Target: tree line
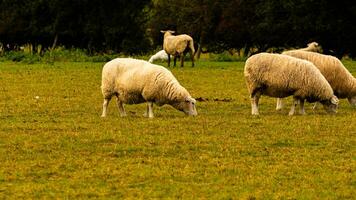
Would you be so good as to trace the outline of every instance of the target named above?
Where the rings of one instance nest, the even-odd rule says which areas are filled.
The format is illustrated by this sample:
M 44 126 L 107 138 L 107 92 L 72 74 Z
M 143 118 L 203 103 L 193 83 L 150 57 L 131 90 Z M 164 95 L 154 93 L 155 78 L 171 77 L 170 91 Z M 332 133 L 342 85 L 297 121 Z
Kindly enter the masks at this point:
M 219 52 L 232 49 L 245 50 L 245 53 L 265 51 L 272 48 L 276 50 L 293 47 L 304 47 L 308 42 L 315 41 L 321 44 L 326 53 L 334 54 L 338 56 L 347 55 L 356 58 L 356 2 L 347 0 L 330 1 L 326 0 L 185 0 L 34 0 L 0 0 L 0 42 L 5 50 L 12 50 L 23 44 L 31 44 L 35 53 L 40 45 L 46 51 L 58 45 L 85 49 L 90 53 L 105 52 L 122 52 L 126 54 L 136 54 L 145 53 L 162 46 L 163 37 L 159 30 L 174 30 L 178 33 L 185 33 L 191 35 L 198 46 L 198 52 Z

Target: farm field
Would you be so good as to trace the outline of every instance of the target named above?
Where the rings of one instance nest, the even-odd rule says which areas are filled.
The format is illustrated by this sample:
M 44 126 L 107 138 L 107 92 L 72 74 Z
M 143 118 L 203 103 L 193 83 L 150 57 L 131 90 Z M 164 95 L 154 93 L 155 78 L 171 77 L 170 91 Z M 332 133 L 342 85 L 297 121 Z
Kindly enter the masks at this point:
M 184 68 L 170 68 L 178 80 L 195 98 L 204 100 L 197 102 L 198 117 L 189 117 L 167 105 L 162 107 L 154 106 L 155 119 L 144 118 L 145 104 L 125 106 L 128 116 L 120 119 L 114 98 L 110 103 L 107 118 L 100 118 L 103 100 L 100 88 L 102 63 L 68 62 L 60 62 L 52 64 L 28 64 L 0 61 L 0 199 L 36 199 L 40 198 L 85 199 L 89 198 L 110 199 L 126 198 L 137 199 L 157 198 L 210 199 L 353 199 L 356 194 L 356 108 L 350 106 L 345 98 L 341 100 L 337 115 L 327 115 L 320 105 L 315 111 L 310 104 L 306 104 L 306 115 L 287 116 L 292 98 L 285 101 L 288 105 L 281 111 L 275 111 L 275 99 L 263 96 L 260 101 L 260 116 L 252 116 L 248 94 L 243 75 L 244 62 L 214 62 L 202 61 L 196 63 L 196 67 L 191 69 L 191 63 L 186 62 Z M 356 76 L 356 62 L 344 61 L 345 66 Z

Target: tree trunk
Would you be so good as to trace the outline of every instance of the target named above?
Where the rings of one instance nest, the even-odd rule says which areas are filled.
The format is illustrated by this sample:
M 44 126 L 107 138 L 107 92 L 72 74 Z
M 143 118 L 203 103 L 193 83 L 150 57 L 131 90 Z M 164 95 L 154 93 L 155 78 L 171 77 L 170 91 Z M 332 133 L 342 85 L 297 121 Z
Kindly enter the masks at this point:
M 58 34 L 56 33 L 53 43 L 50 50 L 52 50 L 50 51 L 54 50 L 57 44 L 58 38 Z

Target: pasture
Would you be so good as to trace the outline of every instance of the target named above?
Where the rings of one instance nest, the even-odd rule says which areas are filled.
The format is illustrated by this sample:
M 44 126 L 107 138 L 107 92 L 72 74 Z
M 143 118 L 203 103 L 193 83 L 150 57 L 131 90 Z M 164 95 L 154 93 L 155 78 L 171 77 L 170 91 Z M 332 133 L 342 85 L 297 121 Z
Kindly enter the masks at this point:
M 128 116 L 120 119 L 115 100 L 110 103 L 107 118 L 100 118 L 103 100 L 100 89 L 102 63 L 68 62 L 60 62 L 52 64 L 28 64 L 0 61 L 0 198 L 27 199 L 49 198 L 72 199 L 91 198 L 108 199 L 129 198 L 133 199 L 162 198 L 205 199 L 353 199 L 355 195 L 356 178 L 355 174 L 356 164 L 355 156 L 356 134 L 356 108 L 351 107 L 345 99 L 341 100 L 337 115 L 327 115 L 320 105 L 317 110 L 312 110 L 312 105 L 306 104 L 306 116 L 288 116 L 290 100 L 284 101 L 288 104 L 283 111 L 275 111 L 275 99 L 262 96 L 260 106 L 260 117 L 252 116 L 249 99 L 243 75 L 244 62 L 214 62 L 202 61 L 196 63 L 196 67 L 191 69 L 191 63 L 187 62 L 184 68 L 170 68 L 182 85 L 196 98 L 201 97 L 202 101 L 197 102 L 198 117 L 188 117 L 169 106 L 154 106 L 155 119 L 144 118 L 145 104 L 125 106 Z M 356 76 L 356 62 L 344 61 L 345 66 Z

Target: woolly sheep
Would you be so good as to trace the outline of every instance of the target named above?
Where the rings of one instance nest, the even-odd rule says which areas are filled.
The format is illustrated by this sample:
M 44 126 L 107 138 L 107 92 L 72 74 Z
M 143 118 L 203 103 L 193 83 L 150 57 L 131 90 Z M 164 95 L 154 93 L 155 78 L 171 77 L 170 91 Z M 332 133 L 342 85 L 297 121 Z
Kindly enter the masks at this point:
M 174 66 L 176 66 L 176 59 L 179 55 L 181 63 L 181 67 L 185 66 L 184 65 L 184 58 L 185 54 L 189 51 L 191 56 L 192 62 L 192 67 L 194 67 L 194 56 L 195 52 L 193 39 L 189 35 L 183 34 L 175 36 L 171 35 L 176 32 L 168 30 L 166 31 L 160 31 L 164 34 L 163 47 L 163 48 L 169 56 L 170 55 L 174 56 Z M 170 65 L 170 57 L 168 57 L 168 68 Z
M 164 67 L 152 64 L 146 61 L 127 58 L 117 58 L 105 64 L 102 71 L 102 83 L 101 88 L 104 99 L 102 117 L 106 116 L 109 102 L 114 94 L 117 98 L 117 104 L 121 116 L 126 116 L 126 113 L 123 104 L 137 104 L 147 102 L 147 107 L 146 116 L 153 119 L 153 113 L 152 109 L 154 103 L 160 106 L 168 104 L 188 115 L 196 116 L 197 112 L 195 106 L 196 100 L 192 98 L 188 91 L 183 87 L 179 83 L 170 71 L 165 68 Z
M 158 52 L 152 56 L 150 58 L 148 62 L 152 63 L 157 60 L 165 61 L 168 60 L 168 54 L 164 51 L 166 50 L 162 50 Z
M 325 55 L 318 53 L 312 52 L 308 52 L 296 50 L 289 51 L 283 52 L 283 54 L 306 60 L 312 62 L 320 71 L 329 83 L 333 89 L 336 96 L 341 99 L 347 98 L 351 105 L 356 106 L 356 79 L 344 66 L 339 59 L 333 56 Z M 278 110 L 283 107 L 282 100 L 278 98 L 277 105 L 276 109 Z
M 260 96 L 264 95 L 272 97 L 277 97 L 281 98 L 293 95 L 294 102 L 288 115 L 294 115 L 296 104 L 300 104 L 300 113 L 304 115 L 304 100 L 311 102 L 319 101 L 323 104 L 326 111 L 330 113 L 335 113 L 337 108 L 338 102 L 337 97 L 333 95 L 333 90 L 327 81 L 316 67 L 310 62 L 284 55 L 265 53 L 259 53 L 248 58 L 245 65 L 244 74 L 251 98 L 252 114 L 254 115 L 258 115 L 258 104 Z
M 299 50 L 313 52 L 317 52 L 321 51 L 319 44 L 316 42 L 312 42 L 308 44 L 306 48 L 296 49 Z

